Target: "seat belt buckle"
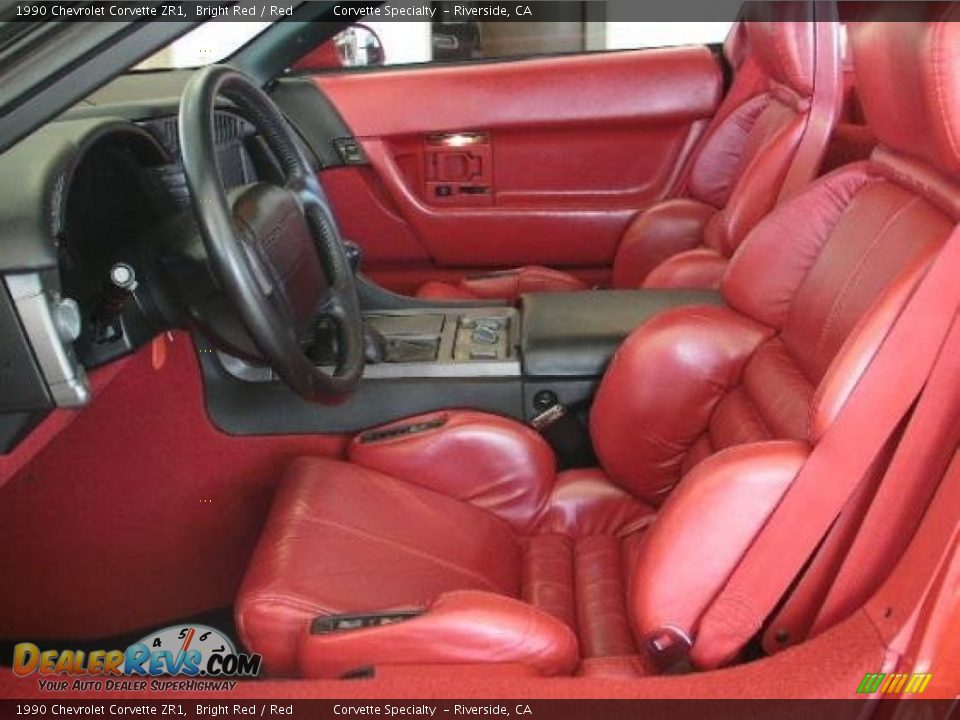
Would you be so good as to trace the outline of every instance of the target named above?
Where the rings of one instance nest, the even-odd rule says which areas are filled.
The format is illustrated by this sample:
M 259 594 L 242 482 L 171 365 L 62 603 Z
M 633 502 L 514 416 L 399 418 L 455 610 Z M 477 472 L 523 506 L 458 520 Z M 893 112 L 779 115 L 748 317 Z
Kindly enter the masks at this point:
M 665 625 L 657 630 L 648 634 L 645 639 L 643 645 L 647 656 L 654 666 L 663 674 L 679 674 L 693 670 L 689 655 L 693 645 L 691 637 L 684 630 L 672 625 Z
M 533 428 L 541 433 L 548 429 L 567 416 L 567 411 L 565 407 L 562 403 L 557 402 L 544 410 L 531 419 L 530 423 Z
M 589 435 L 583 425 L 571 411 L 562 403 L 554 392 L 549 390 L 542 390 L 536 394 L 533 401 L 534 409 L 537 413 L 529 422 L 530 426 L 540 434 L 556 453 L 559 470 L 577 467 L 591 467 L 597 463 Z

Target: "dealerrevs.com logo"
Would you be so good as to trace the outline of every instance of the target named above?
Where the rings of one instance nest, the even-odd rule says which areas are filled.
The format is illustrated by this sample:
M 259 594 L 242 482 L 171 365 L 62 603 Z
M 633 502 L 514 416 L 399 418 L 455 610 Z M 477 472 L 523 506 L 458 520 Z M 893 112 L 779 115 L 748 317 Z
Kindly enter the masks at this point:
M 45 691 L 142 691 L 148 689 L 160 691 L 181 690 L 232 690 L 236 684 L 235 678 L 257 677 L 262 659 L 259 654 L 238 653 L 232 641 L 216 629 L 201 625 L 171 626 L 150 634 L 125 649 L 96 650 L 88 651 L 69 649 L 42 649 L 34 643 L 24 642 L 14 647 L 13 673 L 23 678 L 37 673 L 39 689 Z

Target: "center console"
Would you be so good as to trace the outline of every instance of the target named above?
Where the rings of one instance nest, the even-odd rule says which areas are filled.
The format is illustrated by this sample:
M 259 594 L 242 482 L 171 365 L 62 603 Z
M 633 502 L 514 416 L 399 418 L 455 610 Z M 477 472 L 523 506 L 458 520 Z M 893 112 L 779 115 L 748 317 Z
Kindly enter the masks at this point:
M 529 421 L 556 402 L 573 407 L 587 407 L 610 359 L 627 335 L 654 315 L 674 307 L 722 303 L 719 292 L 691 290 L 638 290 L 532 294 L 524 296 L 520 307 L 453 307 L 423 303 L 408 307 L 368 308 L 364 315 L 367 334 L 367 364 L 358 390 L 339 405 L 323 406 L 300 400 L 278 382 L 269 368 L 258 367 L 201 346 L 200 359 L 203 365 L 210 416 L 221 429 L 232 434 L 294 434 L 355 432 L 406 417 L 441 409 L 475 409 Z

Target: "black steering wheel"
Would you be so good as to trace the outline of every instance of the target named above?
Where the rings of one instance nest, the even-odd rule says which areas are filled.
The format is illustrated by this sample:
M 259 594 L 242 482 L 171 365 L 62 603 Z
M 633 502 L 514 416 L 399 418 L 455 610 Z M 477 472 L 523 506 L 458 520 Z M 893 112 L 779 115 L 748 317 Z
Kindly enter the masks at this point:
M 179 132 L 184 168 L 195 214 L 212 269 L 266 364 L 298 395 L 311 401 L 334 402 L 356 388 L 364 368 L 363 323 L 356 289 L 355 278 L 328 203 L 308 160 L 282 115 L 269 97 L 246 76 L 228 67 L 213 65 L 198 71 L 185 88 L 179 112 Z M 217 97 L 228 99 L 256 128 L 279 163 L 285 180 L 282 185 L 260 182 L 227 193 L 221 181 L 215 140 L 214 111 Z M 332 374 L 317 366 L 305 353 L 303 340 L 311 335 L 318 318 L 330 317 L 336 329 L 336 367 Z

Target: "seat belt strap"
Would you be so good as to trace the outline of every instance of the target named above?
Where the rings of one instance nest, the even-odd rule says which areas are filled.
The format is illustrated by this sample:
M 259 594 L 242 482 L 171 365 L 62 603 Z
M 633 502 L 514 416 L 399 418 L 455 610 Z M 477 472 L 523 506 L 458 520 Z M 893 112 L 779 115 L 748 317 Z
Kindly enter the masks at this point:
M 702 617 L 691 654 L 695 664 L 702 668 L 714 668 L 730 662 L 756 634 L 790 588 L 885 445 L 920 394 L 955 319 L 960 302 L 960 228 L 955 229 L 923 277 L 837 417 L 814 448 L 808 461 L 725 585 Z

